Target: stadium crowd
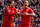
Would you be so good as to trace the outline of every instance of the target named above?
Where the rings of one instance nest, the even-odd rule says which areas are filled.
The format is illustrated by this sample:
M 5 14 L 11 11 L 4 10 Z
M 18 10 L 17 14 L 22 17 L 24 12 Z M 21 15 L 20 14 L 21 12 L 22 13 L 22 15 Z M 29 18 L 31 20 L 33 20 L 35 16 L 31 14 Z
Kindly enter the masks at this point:
M 40 0 L 28 0 L 29 4 L 29 7 L 33 10 L 36 15 L 37 16 L 32 17 L 31 20 L 31 27 L 40 27 Z M 0 25 L 2 20 L 3 19 L 5 7 L 7 7 L 8 6 L 10 1 L 13 1 L 11 0 L 4 0 L 4 7 L 1 2 L 0 0 Z M 23 2 L 26 0 L 14 0 L 15 2 L 15 7 L 16 9 L 21 10 L 23 6 Z M 21 19 L 21 17 L 15 18 L 15 17 L 14 15 L 13 21 L 13 25 L 14 27 L 18 27 L 20 23 Z

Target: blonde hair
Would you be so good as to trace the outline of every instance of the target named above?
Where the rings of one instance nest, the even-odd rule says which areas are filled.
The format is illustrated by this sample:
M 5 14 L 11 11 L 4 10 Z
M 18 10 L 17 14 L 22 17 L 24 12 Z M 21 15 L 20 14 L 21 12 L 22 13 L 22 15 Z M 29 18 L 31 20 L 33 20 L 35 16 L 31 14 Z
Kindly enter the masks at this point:
M 29 4 L 29 2 L 27 1 L 23 2 Z
M 14 4 L 14 1 L 10 2 L 12 3 L 13 2 Z

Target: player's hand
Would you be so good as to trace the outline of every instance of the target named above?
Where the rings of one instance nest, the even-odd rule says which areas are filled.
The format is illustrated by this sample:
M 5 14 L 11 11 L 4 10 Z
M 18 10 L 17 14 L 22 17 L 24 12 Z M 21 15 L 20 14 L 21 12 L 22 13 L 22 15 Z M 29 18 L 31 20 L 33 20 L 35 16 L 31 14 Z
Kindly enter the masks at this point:
M 16 9 L 16 12 L 18 12 L 18 9 Z
M 18 12 L 19 16 L 21 13 L 22 12 Z

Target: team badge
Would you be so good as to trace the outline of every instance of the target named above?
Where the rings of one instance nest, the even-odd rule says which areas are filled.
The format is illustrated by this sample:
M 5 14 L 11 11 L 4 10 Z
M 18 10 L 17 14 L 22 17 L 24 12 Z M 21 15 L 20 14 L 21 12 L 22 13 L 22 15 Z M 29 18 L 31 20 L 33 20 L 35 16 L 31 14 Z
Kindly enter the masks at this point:
M 6 9 L 9 10 L 9 8 Z
M 10 12 L 9 8 L 7 8 L 8 12 Z

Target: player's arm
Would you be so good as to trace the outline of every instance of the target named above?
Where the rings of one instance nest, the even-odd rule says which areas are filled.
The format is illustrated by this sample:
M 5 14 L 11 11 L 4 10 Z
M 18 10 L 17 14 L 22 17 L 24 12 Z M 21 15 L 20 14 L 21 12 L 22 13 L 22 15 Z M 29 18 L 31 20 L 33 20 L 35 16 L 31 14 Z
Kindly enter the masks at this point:
M 22 15 L 22 13 L 23 9 L 20 10 L 19 9 L 17 13 L 20 15 Z
M 15 12 L 16 13 L 15 16 L 16 18 L 20 16 L 17 8 Z
M 17 19 L 18 16 L 16 11 L 15 14 L 16 12 L 15 16 Z
M 29 8 L 29 13 L 25 13 L 26 15 L 35 16 L 35 13 L 30 9 Z
M 25 13 L 26 15 L 35 16 L 34 12 L 32 13 Z

